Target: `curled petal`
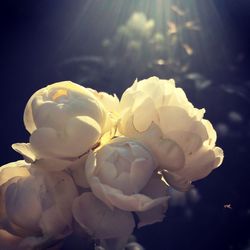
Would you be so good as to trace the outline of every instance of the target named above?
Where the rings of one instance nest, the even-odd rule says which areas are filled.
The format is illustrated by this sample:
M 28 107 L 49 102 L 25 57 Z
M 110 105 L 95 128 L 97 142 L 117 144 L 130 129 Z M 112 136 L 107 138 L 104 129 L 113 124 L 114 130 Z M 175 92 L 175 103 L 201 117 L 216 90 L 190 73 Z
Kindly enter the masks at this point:
M 205 119 L 203 119 L 202 122 L 206 128 L 207 132 L 209 136 L 209 138 L 207 142 L 207 143 L 211 148 L 215 147 L 216 140 L 217 138 L 217 134 L 212 125 L 211 122 Z
M 31 143 L 14 143 L 16 144 L 12 144 L 12 146 L 13 150 L 14 150 L 22 155 L 23 155 L 24 158 L 26 162 L 32 163 L 33 162 L 36 160 L 36 156 L 30 144 Z
M 87 165 L 92 164 L 91 168 L 97 168 L 96 172 L 99 179 L 100 177 L 101 182 L 121 190 L 126 194 L 132 194 L 137 193 L 145 186 L 153 172 L 156 168 L 156 164 L 150 152 L 141 144 L 136 141 L 126 138 L 115 138 L 110 143 L 105 145 L 96 152 L 94 157 L 97 161 L 93 160 L 88 161 Z M 94 174 L 92 170 L 92 174 Z
M 182 175 L 186 179 L 190 181 L 193 181 L 201 179 L 207 176 L 214 169 L 218 167 L 222 163 L 224 155 L 222 149 L 218 147 L 216 147 L 212 149 L 207 149 L 205 145 L 200 151 L 191 158 L 187 164 L 187 166 L 179 171 L 176 172 L 176 174 L 182 177 Z
M 109 186 L 101 183 L 98 178 L 94 178 L 90 180 L 90 185 L 92 190 L 95 195 L 109 206 L 112 207 L 116 207 L 126 211 L 145 211 L 159 205 L 160 204 L 166 202 L 167 198 L 168 197 L 162 197 L 155 199 L 151 199 L 151 198 L 147 196 L 142 194 L 126 195 L 119 190 Z
M 91 148 L 98 140 L 100 136 L 100 126 L 94 120 L 89 117 L 77 117 L 75 118 L 71 118 L 68 122 L 63 133 L 62 134 L 51 128 L 44 128 L 38 129 L 32 134 L 30 138 L 30 142 L 35 151 L 39 156 L 47 158 L 48 156 L 59 157 L 75 157 L 79 156 L 83 154 Z
M 22 160 L 18 160 L 20 161 L 12 162 L 2 166 L 0 169 L 0 185 L 2 185 L 12 178 L 15 177 L 23 177 L 28 176 L 30 175 L 29 171 L 27 167 L 31 165 L 28 164 Z
M 89 184 L 94 194 L 100 199 L 107 204 L 110 208 L 117 207 L 123 210 L 130 211 L 144 211 L 149 209 L 163 202 L 165 202 L 166 198 L 162 197 L 154 200 L 142 194 L 135 194 L 131 193 L 127 194 L 119 189 L 110 185 L 104 184 L 101 181 L 98 176 L 94 175 L 100 170 L 96 167 L 97 161 L 94 152 L 91 152 L 86 162 L 86 167 L 85 165 L 86 172 L 86 176 Z M 139 168 L 138 170 L 135 165 L 133 171 L 140 173 Z M 152 169 L 150 169 L 150 173 L 152 174 Z

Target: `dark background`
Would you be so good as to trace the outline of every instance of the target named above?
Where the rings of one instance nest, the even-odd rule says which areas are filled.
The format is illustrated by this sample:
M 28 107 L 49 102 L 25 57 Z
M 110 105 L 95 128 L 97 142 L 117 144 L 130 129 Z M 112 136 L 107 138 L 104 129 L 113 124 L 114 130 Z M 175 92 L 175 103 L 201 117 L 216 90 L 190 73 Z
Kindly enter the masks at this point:
M 199 0 L 190 2 L 197 4 L 201 19 L 204 23 L 203 37 L 199 42 L 203 47 L 191 61 L 191 71 L 199 72 L 214 83 L 206 88 L 198 88 L 196 79 L 188 79 L 184 82 L 178 82 L 177 85 L 183 87 L 187 93 L 190 100 L 198 107 L 205 107 L 207 111 L 206 118 L 212 121 L 218 132 L 218 145 L 225 150 L 225 159 L 222 166 L 205 179 L 194 183 L 202 197 L 198 203 L 179 207 L 170 207 L 168 211 L 164 222 L 143 228 L 136 232 L 137 240 L 148 250 L 177 250 L 181 249 L 204 250 L 212 249 L 217 250 L 250 250 L 250 160 L 249 153 L 250 125 L 249 106 L 250 98 L 250 76 L 249 72 L 250 60 L 250 0 Z M 11 143 L 28 141 L 28 134 L 25 130 L 22 121 L 23 111 L 27 101 L 34 91 L 50 83 L 65 80 L 72 80 L 78 82 L 80 73 L 74 71 L 74 66 L 69 69 L 61 66 L 63 62 L 79 56 L 92 55 L 103 56 L 102 40 L 112 36 L 119 25 L 124 24 L 134 10 L 142 11 L 142 5 L 151 1 L 101 0 L 86 1 L 82 0 L 35 0 L 9 1 L 1 3 L 1 32 L 0 45 L 1 53 L 0 62 L 1 76 L 0 106 L 1 112 L 0 165 L 13 161 L 21 158 L 10 147 Z M 156 70 L 146 71 L 138 75 L 134 72 L 126 74 L 126 70 L 120 71 L 118 76 L 115 67 L 103 76 L 102 83 L 92 78 L 87 82 L 79 82 L 96 89 L 119 94 L 133 82 L 136 77 L 140 79 L 155 74 Z M 211 3 L 216 11 L 217 20 L 212 12 L 206 6 L 207 1 Z M 174 74 L 159 71 L 159 76 L 176 78 Z M 231 204 L 232 209 L 223 207 L 226 204 Z M 115 58 L 123 57 L 122 50 Z M 185 80 L 182 76 L 177 79 Z M 148 15 L 152 14 L 149 8 Z M 220 53 L 225 50 L 224 56 Z M 123 7 L 126 11 L 120 11 Z M 123 64 L 124 69 L 128 66 Z

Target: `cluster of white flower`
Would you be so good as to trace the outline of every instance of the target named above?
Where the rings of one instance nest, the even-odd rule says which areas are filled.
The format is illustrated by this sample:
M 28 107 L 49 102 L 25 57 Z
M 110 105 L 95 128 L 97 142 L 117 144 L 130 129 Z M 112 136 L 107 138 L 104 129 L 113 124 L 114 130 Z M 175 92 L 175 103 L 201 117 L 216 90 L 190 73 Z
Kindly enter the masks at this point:
M 135 83 L 124 92 L 120 101 L 116 96 L 86 88 L 68 81 L 53 84 L 39 90 L 30 98 L 24 112 L 24 124 L 30 135 L 29 143 L 17 143 L 12 146 L 14 150 L 23 155 L 24 159 L 0 167 L 0 234 L 1 244 L 7 249 L 30 249 L 42 239 L 62 239 L 73 232 L 73 221 L 92 237 L 99 240 L 114 239 L 125 239 L 133 232 L 134 228 L 162 221 L 167 208 L 168 197 L 166 190 L 168 185 L 184 192 L 190 188 L 191 182 L 205 177 L 215 168 L 219 166 L 223 159 L 223 150 L 215 146 L 216 133 L 209 121 L 203 118 L 205 109 L 197 109 L 189 102 L 182 88 L 176 88 L 173 80 L 160 80 L 156 76 Z M 134 217 L 135 213 L 138 220 L 136 224 Z

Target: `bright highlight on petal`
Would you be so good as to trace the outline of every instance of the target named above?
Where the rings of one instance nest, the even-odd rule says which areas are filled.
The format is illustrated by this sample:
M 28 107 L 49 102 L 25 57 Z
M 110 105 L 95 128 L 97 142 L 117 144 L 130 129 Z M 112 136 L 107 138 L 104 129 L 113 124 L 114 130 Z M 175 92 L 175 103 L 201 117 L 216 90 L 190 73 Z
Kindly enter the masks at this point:
M 56 91 L 52 97 L 52 100 L 55 101 L 61 97 L 64 96 L 68 96 L 68 91 L 65 89 L 60 89 Z

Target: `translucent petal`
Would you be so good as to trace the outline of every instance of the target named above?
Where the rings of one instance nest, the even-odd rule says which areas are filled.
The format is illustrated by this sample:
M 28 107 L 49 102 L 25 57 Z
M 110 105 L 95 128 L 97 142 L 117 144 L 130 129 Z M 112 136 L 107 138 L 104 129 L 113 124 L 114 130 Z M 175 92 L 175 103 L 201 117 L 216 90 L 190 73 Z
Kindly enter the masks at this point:
M 25 161 L 30 163 L 35 161 L 36 160 L 36 156 L 30 144 L 31 143 L 14 143 L 16 144 L 12 144 L 12 148 L 17 152 L 24 156 Z
M 133 122 L 133 123 L 137 131 L 141 132 L 147 130 L 153 121 L 157 121 L 158 119 L 157 113 L 155 109 L 153 101 L 150 99 L 148 98 L 144 100 L 144 102 L 134 111 Z
M 169 131 L 184 131 L 199 135 L 202 139 L 202 141 L 204 141 L 209 138 L 208 137 L 207 131 L 205 126 L 200 122 L 189 116 L 186 110 L 178 107 L 170 107 L 166 106 L 159 109 L 158 109 L 160 120 L 160 127 L 165 137 L 167 137 Z

